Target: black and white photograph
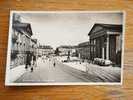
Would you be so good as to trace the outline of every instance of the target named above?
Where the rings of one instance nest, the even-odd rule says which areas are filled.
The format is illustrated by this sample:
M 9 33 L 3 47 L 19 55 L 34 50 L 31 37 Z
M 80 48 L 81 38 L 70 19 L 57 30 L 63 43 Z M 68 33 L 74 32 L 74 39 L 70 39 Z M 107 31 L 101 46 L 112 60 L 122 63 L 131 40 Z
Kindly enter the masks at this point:
M 122 11 L 10 11 L 9 27 L 8 46 L 7 55 L 5 85 L 9 86 L 38 85 L 121 85 L 123 78 L 123 69 L 124 41 L 125 13 Z

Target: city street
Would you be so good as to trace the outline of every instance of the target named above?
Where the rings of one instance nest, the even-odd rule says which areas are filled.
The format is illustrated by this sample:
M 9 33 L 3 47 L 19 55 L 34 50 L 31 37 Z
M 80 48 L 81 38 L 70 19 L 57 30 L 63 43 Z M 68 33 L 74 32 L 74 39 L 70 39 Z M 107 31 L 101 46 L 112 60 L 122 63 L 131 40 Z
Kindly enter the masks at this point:
M 28 71 L 18 79 L 17 78 L 16 82 L 27 82 L 25 83 L 30 82 L 34 82 L 32 83 L 36 82 L 34 83 L 39 82 L 45 82 L 43 83 L 47 82 L 45 83 L 50 82 L 81 82 L 88 81 L 90 80 L 86 80 L 80 76 L 80 78 L 78 74 L 85 74 L 82 72 L 78 73 L 80 72 L 77 70 L 73 70 L 71 69 L 70 71 L 70 68 L 62 64 L 57 61 L 56 62 L 55 68 L 53 65 L 53 60 L 49 61 L 50 60 L 45 61 L 45 62 L 40 59 L 38 62 L 38 66 L 35 68 L 34 69 L 33 73 L 32 71 L 31 73 L 29 68 Z
M 111 71 L 107 71 L 100 68 L 97 69 L 97 67 L 91 66 L 89 67 L 89 71 L 87 72 L 80 70 L 79 70 L 75 68 L 62 63 L 63 62 L 58 61 L 53 58 L 45 60 L 42 60 L 40 57 L 37 62 L 37 67 L 35 67 L 33 72 L 30 71 L 30 68 L 19 78 L 14 82 L 19 83 L 38 83 L 45 83 L 65 82 L 114 82 L 112 81 L 116 82 L 120 80 L 119 78 L 119 74 L 117 73 L 111 73 Z M 53 65 L 54 63 L 55 61 L 55 66 Z

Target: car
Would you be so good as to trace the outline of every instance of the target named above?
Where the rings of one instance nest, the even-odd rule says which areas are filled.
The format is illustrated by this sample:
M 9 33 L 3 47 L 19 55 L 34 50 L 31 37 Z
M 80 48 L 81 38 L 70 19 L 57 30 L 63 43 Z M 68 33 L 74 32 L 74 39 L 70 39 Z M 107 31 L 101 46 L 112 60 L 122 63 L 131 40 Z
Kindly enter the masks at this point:
M 98 65 L 104 66 L 108 66 L 112 64 L 113 63 L 109 60 L 100 58 L 94 58 L 94 63 Z

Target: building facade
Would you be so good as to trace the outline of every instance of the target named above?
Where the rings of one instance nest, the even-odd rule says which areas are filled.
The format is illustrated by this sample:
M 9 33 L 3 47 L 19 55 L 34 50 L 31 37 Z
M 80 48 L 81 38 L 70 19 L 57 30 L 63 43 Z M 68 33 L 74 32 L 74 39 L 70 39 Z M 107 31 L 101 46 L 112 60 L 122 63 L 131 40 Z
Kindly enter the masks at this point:
M 89 61 L 90 57 L 90 45 L 88 40 L 87 42 L 85 42 L 78 44 L 77 49 L 78 54 L 81 59 L 88 59 Z
M 47 45 L 40 45 L 38 48 L 38 50 L 39 56 L 46 55 L 46 56 L 54 54 L 54 50 L 51 46 Z
M 75 52 L 75 46 L 61 46 L 59 47 L 58 48 L 60 57 L 61 56 L 68 56 L 68 53 L 71 57 Z
M 90 56 L 91 60 L 94 60 L 94 58 L 100 58 L 104 59 L 109 60 L 115 64 L 120 65 L 121 65 L 121 60 L 122 44 L 122 25 L 108 24 L 95 24 L 92 28 L 88 35 L 90 36 L 90 45 L 91 43 L 90 52 Z
M 24 65 L 26 60 L 26 52 L 30 50 L 31 50 L 31 46 L 30 44 L 31 40 L 31 36 L 33 35 L 31 27 L 32 26 L 28 23 L 23 23 L 19 22 L 21 21 L 19 16 L 18 15 L 14 15 L 13 18 L 11 38 L 11 65 L 10 69 L 11 68 L 21 65 Z M 16 18 L 18 19 L 15 19 Z
M 30 43 L 31 49 L 30 51 L 35 53 L 37 55 L 38 50 L 37 52 L 38 45 L 37 40 L 38 39 L 31 39 Z

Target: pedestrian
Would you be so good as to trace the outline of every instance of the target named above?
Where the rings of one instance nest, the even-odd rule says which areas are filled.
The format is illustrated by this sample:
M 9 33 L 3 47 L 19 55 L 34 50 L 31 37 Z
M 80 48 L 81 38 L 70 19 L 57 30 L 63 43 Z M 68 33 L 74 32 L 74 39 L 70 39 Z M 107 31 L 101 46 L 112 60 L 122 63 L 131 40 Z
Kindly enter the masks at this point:
M 25 69 L 29 69 L 27 68 L 31 66 L 31 58 L 32 60 L 30 51 L 27 51 L 26 54 L 26 64 Z
M 31 56 L 31 66 L 32 64 L 31 68 L 31 72 L 33 72 L 34 68 L 33 70 L 34 62 L 34 55 L 32 51 Z
M 36 62 L 36 55 L 37 54 L 33 53 L 33 64 L 36 68 L 37 67 Z
M 53 65 L 55 68 L 56 63 L 54 61 Z

